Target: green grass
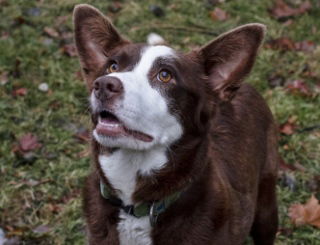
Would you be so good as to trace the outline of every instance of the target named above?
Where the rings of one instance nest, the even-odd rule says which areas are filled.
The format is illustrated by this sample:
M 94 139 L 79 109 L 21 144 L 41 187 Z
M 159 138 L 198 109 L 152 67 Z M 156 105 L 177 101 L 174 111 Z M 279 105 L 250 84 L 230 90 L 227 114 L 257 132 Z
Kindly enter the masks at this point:
M 81 211 L 81 189 L 86 175 L 89 171 L 90 160 L 86 153 L 88 146 L 74 137 L 75 133 L 82 127 L 90 128 L 86 87 L 76 73 L 79 69 L 78 58 L 66 56 L 60 48 L 66 43 L 73 41 L 69 38 L 50 38 L 42 31 L 46 27 L 53 27 L 61 33 L 71 34 L 72 30 L 71 18 L 73 6 L 82 1 L 74 0 L 64 1 L 60 0 L 44 1 L 0 0 L 0 74 L 8 73 L 8 82 L 0 87 L 0 226 L 8 235 L 19 238 L 22 244 L 85 244 L 84 231 L 84 223 Z M 310 40 L 320 44 L 320 11 L 316 0 L 312 1 L 314 8 L 308 13 L 294 18 L 293 23 L 287 27 L 270 16 L 268 10 L 272 5 L 272 1 L 238 0 L 228 1 L 218 6 L 229 13 L 230 17 L 227 21 L 213 21 L 208 13 L 214 8 L 205 1 L 190 0 L 162 1 L 143 0 L 139 1 L 119 1 L 123 8 L 115 14 L 107 10 L 112 1 L 96 1 L 86 1 L 99 8 L 111 18 L 120 31 L 133 41 L 144 42 L 147 34 L 154 31 L 160 34 L 175 48 L 186 51 L 204 44 L 220 33 L 242 24 L 252 22 L 260 22 L 268 25 L 268 34 L 266 40 L 287 36 L 296 41 Z M 254 85 L 266 98 L 278 122 L 283 124 L 290 116 L 296 116 L 299 129 L 319 124 L 320 112 L 320 99 L 319 92 L 310 98 L 288 93 L 282 86 L 272 89 L 267 85 L 267 78 L 275 72 L 287 80 L 302 79 L 313 89 L 320 78 L 319 66 L 320 56 L 320 46 L 312 53 L 290 51 L 286 52 L 262 48 L 253 71 L 247 81 Z M 279 174 L 278 196 L 279 202 L 281 232 L 277 235 L 277 244 L 319 244 L 320 230 L 309 226 L 293 227 L 287 215 L 288 207 L 293 203 L 306 201 L 315 190 L 310 188 L 310 181 L 320 173 L 320 129 L 281 137 L 279 150 L 284 160 L 290 164 L 300 163 L 306 170 L 285 173 L 295 178 L 293 191 L 284 184 L 283 175 Z M 34 152 L 34 159 L 26 163 L 13 149 L 20 137 L 29 131 L 38 136 L 43 146 Z M 165 10 L 166 16 L 158 19 L 149 10 L 150 4 L 157 2 Z M 315 74 L 315 78 L 305 77 L 302 72 L 307 64 Z M 28 90 L 25 96 L 12 96 L 13 90 L 23 87 Z M 38 87 L 43 81 L 49 85 L 50 91 L 46 93 L 39 91 Z M 33 230 L 42 224 L 49 228 L 49 232 L 38 233 Z M 30 13 L 34 7 L 41 11 L 38 16 Z M 59 16 L 67 16 L 65 22 L 59 23 Z M 35 181 L 36 185 L 31 184 L 30 180 Z

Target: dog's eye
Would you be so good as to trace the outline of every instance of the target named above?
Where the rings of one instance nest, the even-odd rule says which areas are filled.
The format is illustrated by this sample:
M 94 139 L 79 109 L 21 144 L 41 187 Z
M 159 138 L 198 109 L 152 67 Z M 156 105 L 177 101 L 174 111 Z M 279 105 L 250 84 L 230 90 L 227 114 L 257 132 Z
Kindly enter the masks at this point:
M 172 76 L 170 72 L 166 70 L 163 70 L 159 72 L 157 76 L 158 80 L 162 81 L 163 82 L 168 83 L 172 78 Z
M 116 62 L 112 62 L 114 63 L 111 63 L 107 69 L 107 72 L 110 73 L 116 72 L 118 69 L 119 68 L 117 63 Z

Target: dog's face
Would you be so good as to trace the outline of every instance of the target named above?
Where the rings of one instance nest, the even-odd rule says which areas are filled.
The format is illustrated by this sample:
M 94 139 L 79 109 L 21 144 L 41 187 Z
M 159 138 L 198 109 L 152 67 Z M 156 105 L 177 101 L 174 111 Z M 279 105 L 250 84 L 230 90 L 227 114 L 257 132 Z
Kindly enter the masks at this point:
M 107 147 L 126 148 L 137 150 L 149 149 L 158 146 L 168 147 L 186 134 L 199 135 L 209 126 L 209 122 L 213 112 L 213 104 L 225 100 L 231 100 L 242 79 L 251 69 L 258 48 L 263 37 L 264 27 L 258 24 L 254 24 L 241 27 L 220 37 L 202 48 L 187 54 L 180 53 L 167 46 L 152 46 L 144 44 L 134 44 L 122 38 L 108 20 L 96 9 L 87 5 L 78 5 L 75 10 L 74 20 L 75 24 L 75 40 L 81 63 L 90 93 L 90 99 L 94 129 L 93 134 L 97 142 Z

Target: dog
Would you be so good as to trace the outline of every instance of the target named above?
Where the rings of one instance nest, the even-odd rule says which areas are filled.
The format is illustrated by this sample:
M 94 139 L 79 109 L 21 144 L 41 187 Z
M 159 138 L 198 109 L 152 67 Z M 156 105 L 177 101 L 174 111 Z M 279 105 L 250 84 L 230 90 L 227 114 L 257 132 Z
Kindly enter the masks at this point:
M 255 23 L 244 25 L 223 34 L 202 47 L 185 54 L 164 45 L 152 45 L 141 43 L 133 43 L 124 38 L 101 12 L 90 5 L 80 4 L 75 7 L 74 14 L 75 42 L 83 73 L 89 92 L 92 123 L 92 147 L 94 167 L 86 182 L 84 190 L 84 211 L 87 227 L 89 244 L 132 245 L 205 245 L 209 244 L 228 245 L 243 244 L 250 234 L 255 244 L 274 244 L 278 222 L 276 192 L 277 168 L 279 159 L 277 149 L 277 128 L 270 111 L 264 100 L 253 87 L 243 82 L 251 69 L 265 33 L 265 25 Z

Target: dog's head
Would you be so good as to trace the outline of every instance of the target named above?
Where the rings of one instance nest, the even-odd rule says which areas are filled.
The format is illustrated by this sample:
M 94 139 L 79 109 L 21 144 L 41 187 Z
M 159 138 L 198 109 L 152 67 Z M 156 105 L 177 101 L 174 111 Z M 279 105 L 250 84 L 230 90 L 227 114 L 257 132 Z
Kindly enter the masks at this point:
M 183 54 L 167 46 L 152 46 L 145 44 L 135 44 L 128 41 L 121 36 L 107 18 L 96 9 L 88 5 L 78 5 L 74 10 L 75 41 L 84 75 L 90 92 L 90 99 L 94 129 L 93 133 L 95 140 L 104 146 L 140 150 L 149 149 L 156 146 L 169 146 L 186 134 L 198 137 L 206 131 L 213 113 L 215 104 L 232 99 L 242 80 L 251 70 L 256 54 L 264 35 L 265 26 L 258 24 L 251 24 L 240 27 L 224 34 L 203 47 L 187 54 Z

